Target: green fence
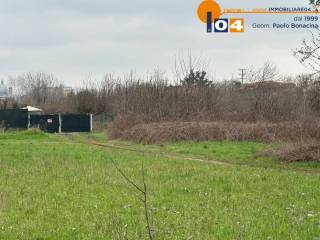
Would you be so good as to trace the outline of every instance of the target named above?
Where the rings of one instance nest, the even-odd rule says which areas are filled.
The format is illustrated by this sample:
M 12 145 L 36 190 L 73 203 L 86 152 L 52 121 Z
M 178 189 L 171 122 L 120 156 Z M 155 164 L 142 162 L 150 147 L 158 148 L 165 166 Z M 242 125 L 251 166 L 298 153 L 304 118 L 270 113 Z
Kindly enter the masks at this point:
M 64 132 L 91 132 L 92 130 L 92 115 L 90 114 L 63 114 L 65 115 L 61 115 L 61 131 Z
M 53 133 L 58 133 L 63 132 L 67 133 L 78 132 L 92 132 L 92 114 L 57 114 L 55 115 L 30 115 L 30 127 L 38 127 L 42 130 L 46 132 Z
M 31 115 L 30 118 L 30 127 L 38 127 L 43 131 L 50 133 L 58 133 L 61 131 L 60 128 L 60 116 L 58 115 Z
M 27 129 L 28 127 L 29 120 L 28 119 L 28 112 L 27 110 L 17 109 L 8 109 L 4 110 L 0 110 L 0 121 L 1 127 L 6 128 Z
M 0 127 L 8 129 L 10 128 L 15 129 L 27 129 L 31 127 L 38 127 L 45 132 L 54 133 L 64 132 L 68 133 L 75 132 L 92 132 L 92 114 L 70 114 L 38 115 L 30 115 L 27 110 L 17 109 L 8 109 L 6 110 L 0 110 Z

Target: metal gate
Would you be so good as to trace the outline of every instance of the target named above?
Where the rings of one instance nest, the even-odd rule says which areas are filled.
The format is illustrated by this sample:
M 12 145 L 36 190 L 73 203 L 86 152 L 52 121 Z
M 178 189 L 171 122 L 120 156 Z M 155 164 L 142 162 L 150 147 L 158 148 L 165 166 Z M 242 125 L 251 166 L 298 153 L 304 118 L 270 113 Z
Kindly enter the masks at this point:
M 92 115 L 90 114 L 63 114 L 65 115 L 61 115 L 61 131 L 64 132 L 68 133 L 73 132 L 91 132 L 92 130 Z
M 31 115 L 30 118 L 30 126 L 33 127 L 39 127 L 42 131 L 50 133 L 59 133 L 60 131 L 60 115 Z

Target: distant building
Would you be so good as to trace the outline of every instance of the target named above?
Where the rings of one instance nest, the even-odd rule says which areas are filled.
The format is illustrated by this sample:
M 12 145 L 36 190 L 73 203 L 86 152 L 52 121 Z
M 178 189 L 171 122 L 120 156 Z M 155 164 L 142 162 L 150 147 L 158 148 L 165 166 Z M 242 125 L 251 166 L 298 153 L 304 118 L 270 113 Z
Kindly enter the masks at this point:
M 259 81 L 261 82 L 256 82 L 244 84 L 243 83 L 241 89 L 249 90 L 258 89 L 267 89 L 271 90 L 288 89 L 293 89 L 297 86 L 295 85 L 297 84 L 284 82 L 268 81 Z
M 5 85 L 3 80 L 1 80 L 0 87 L 0 100 L 2 100 L 7 99 L 12 97 L 12 88 L 10 87 L 8 87 Z
M 63 92 L 64 96 L 66 96 L 70 94 L 75 92 L 75 89 L 71 88 L 73 87 L 63 86 Z
M 51 87 L 48 88 L 48 94 L 51 96 L 55 96 L 55 97 L 59 96 L 57 97 L 67 96 L 72 93 L 74 93 L 77 91 L 74 88 L 62 85 L 59 86 Z

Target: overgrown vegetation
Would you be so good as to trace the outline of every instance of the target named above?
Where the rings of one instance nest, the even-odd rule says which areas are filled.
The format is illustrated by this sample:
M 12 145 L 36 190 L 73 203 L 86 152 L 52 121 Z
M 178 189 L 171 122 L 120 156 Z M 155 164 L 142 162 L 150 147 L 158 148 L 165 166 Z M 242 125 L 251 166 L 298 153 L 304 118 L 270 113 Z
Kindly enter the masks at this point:
M 210 120 L 255 122 L 262 121 L 274 122 L 303 119 L 307 116 L 319 116 L 318 77 L 308 75 L 287 77 L 279 75 L 275 66 L 268 62 L 259 68 L 251 68 L 246 72 L 244 84 L 233 79 L 226 81 L 215 81 L 204 67 L 191 57 L 187 65 L 181 63 L 176 79 L 168 80 L 164 73 L 156 71 L 151 75 L 144 77 L 138 77 L 132 73 L 121 78 L 110 74 L 106 75 L 102 81 L 88 81 L 81 89 L 69 92 L 65 92 L 52 75 L 40 74 L 27 74 L 10 79 L 16 89 L 21 89 L 18 101 L 20 105 L 28 104 L 43 108 L 50 113 L 59 112 L 104 113 L 113 118 L 119 115 L 125 115 L 133 112 L 141 115 L 145 115 L 149 121 L 155 122 L 159 121 L 196 120 L 206 121 Z M 10 106 L 4 104 L 3 108 Z
M 299 162 L 309 162 L 320 163 L 320 146 L 319 142 L 312 141 L 306 142 L 302 142 L 296 141 L 298 142 L 284 143 L 266 150 L 261 154 L 259 155 L 271 157 L 275 159 L 277 159 L 286 163 Z
M 110 139 L 104 134 L 48 135 L 37 130 L 13 132 L 0 123 L 0 239 L 62 239 L 176 239 L 320 239 L 320 164 L 320 79 L 319 74 L 320 38 L 313 34 L 310 42 L 304 41 L 302 47 L 295 53 L 302 63 L 313 69 L 313 74 L 297 76 L 280 76 L 275 66 L 268 62 L 259 68 L 252 67 L 246 71 L 244 82 L 233 79 L 226 81 L 217 81 L 211 77 L 206 65 L 200 59 L 191 57 L 177 60 L 175 64 L 176 79 L 170 81 L 159 71 L 142 79 L 131 73 L 120 78 L 109 74 L 98 84 L 86 83 L 81 89 L 67 92 L 53 75 L 44 73 L 28 73 L 10 79 L 18 94 L 18 99 L 7 99 L 0 102 L 0 109 L 30 104 L 42 108 L 47 112 L 68 112 L 104 114 L 114 120 L 108 127 Z M 309 0 L 315 8 L 319 8 L 320 0 Z M 106 122 L 94 125 L 101 129 L 106 130 Z M 141 187 L 134 179 L 141 179 Z M 148 165 L 148 171 L 144 171 L 144 165 Z M 109 139 L 129 140 L 130 142 Z
M 172 144 L 157 146 L 167 153 L 175 152 L 175 159 L 158 154 L 148 154 L 109 147 L 107 148 L 91 145 L 86 135 L 57 136 L 45 135 L 35 132 L 17 133 L 11 140 L 9 134 L 5 141 L 0 141 L 0 166 L 2 170 L 0 174 L 0 238 L 8 240 L 25 239 L 147 239 L 147 233 L 144 212 L 140 202 L 133 191 L 114 168 L 110 159 L 114 159 L 122 170 L 132 179 L 140 179 L 141 175 L 140 166 L 142 159 L 148 169 L 147 178 L 149 189 L 153 194 L 153 210 L 157 239 L 301 239 L 313 239 L 320 236 L 318 224 L 320 220 L 320 202 L 319 174 L 315 173 L 310 174 L 277 168 L 258 167 L 259 162 L 253 167 L 238 165 L 218 165 L 184 159 L 184 155 L 201 153 L 204 158 L 220 160 L 232 163 L 235 159 L 240 162 L 253 160 L 254 153 L 265 146 L 253 143 L 235 143 L 229 142 L 192 144 L 192 150 L 189 143 Z M 77 143 L 76 138 L 82 139 L 84 143 Z M 138 146 L 146 150 L 152 146 Z M 99 141 L 106 138 L 98 135 Z M 25 134 L 30 135 L 29 139 L 25 139 Z M 19 140 L 19 133 L 24 141 Z
M 233 141 L 253 141 L 260 142 L 289 141 L 301 141 L 301 139 L 308 140 L 312 139 L 316 140 L 320 140 L 320 123 L 318 120 L 302 122 L 295 121 L 276 123 L 259 122 L 255 123 L 231 122 L 172 122 L 150 123 L 149 124 L 139 123 L 143 119 L 134 115 L 130 115 L 126 117 L 118 118 L 109 126 L 109 138 L 127 140 L 142 143 L 157 143 L 168 142 L 191 141 L 222 141 L 226 140 Z

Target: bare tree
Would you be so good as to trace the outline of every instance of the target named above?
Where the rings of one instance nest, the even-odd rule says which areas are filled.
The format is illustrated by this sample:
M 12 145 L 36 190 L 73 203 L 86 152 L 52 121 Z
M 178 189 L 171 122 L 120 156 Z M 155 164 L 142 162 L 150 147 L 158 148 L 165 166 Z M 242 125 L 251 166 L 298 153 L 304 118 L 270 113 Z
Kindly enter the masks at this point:
M 294 50 L 294 54 L 299 60 L 302 64 L 314 72 L 315 74 L 320 73 L 320 32 L 319 30 L 316 32 L 311 32 L 310 30 L 311 39 L 309 40 L 304 39 L 300 47 Z
M 149 209 L 149 202 L 148 204 L 149 195 L 147 186 L 145 178 L 145 174 L 144 163 L 142 162 L 141 170 L 142 180 L 143 187 L 141 187 L 133 181 L 121 170 L 113 159 L 112 160 L 113 164 L 117 170 L 126 181 L 129 184 L 133 187 L 141 194 L 142 194 L 142 198 L 139 198 L 143 203 L 145 217 L 148 231 L 148 234 L 149 240 L 154 240 L 155 238 L 155 233 L 154 228 L 151 221 L 152 217 L 151 212 Z
M 311 36 L 310 40 L 304 39 L 302 42 L 301 46 L 298 48 L 294 50 L 294 54 L 299 60 L 303 65 L 312 70 L 314 74 L 316 74 L 320 73 L 320 30 L 318 29 L 313 32 L 314 31 L 309 31 Z M 309 2 L 313 8 L 317 11 L 320 9 L 320 0 L 309 0 Z
M 96 90 L 85 89 L 80 91 L 74 96 L 73 102 L 77 112 L 80 113 L 96 113 L 96 111 L 98 103 L 97 92 Z
M 174 69 L 174 73 L 176 77 L 177 82 L 180 83 L 186 82 L 186 79 L 190 79 L 190 75 L 195 75 L 193 76 L 199 75 L 199 80 L 204 74 L 204 79 L 206 79 L 206 76 L 209 71 L 208 72 L 209 66 L 209 61 L 202 56 L 201 55 L 197 57 L 192 55 L 191 51 L 189 51 L 187 55 L 185 54 L 180 54 L 175 58 Z
M 320 0 L 310 0 L 310 4 L 312 5 L 314 9 L 318 10 L 320 6 Z
M 279 79 L 279 75 L 277 67 L 272 63 L 268 61 L 266 61 L 260 68 L 256 69 L 256 68 L 252 66 L 248 69 L 246 74 L 247 76 L 248 82 L 261 82 L 272 81 L 276 81 Z
M 16 93 L 23 101 L 40 106 L 46 103 L 57 95 L 57 91 L 61 91 L 58 81 L 52 74 L 42 73 L 27 73 L 16 77 L 10 77 L 10 81 L 13 87 L 14 86 Z M 61 97 L 61 95 L 58 96 Z
M 274 81 L 278 80 L 278 70 L 276 66 L 273 63 L 269 62 L 265 62 L 260 70 L 259 75 L 260 81 Z

